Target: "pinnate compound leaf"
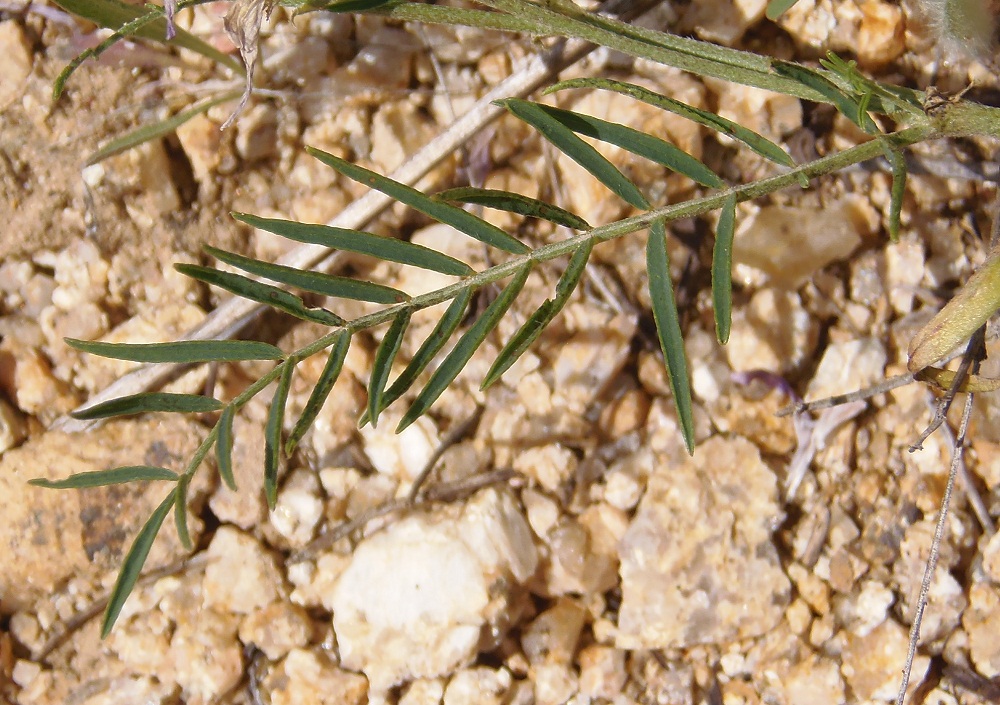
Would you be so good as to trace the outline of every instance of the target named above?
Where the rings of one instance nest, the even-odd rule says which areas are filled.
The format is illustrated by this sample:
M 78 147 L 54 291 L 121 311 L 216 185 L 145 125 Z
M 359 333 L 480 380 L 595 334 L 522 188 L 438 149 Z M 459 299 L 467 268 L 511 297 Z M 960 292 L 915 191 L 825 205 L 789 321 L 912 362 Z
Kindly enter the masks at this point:
M 266 343 L 254 341 L 219 340 L 196 340 L 143 344 L 86 341 L 65 337 L 65 342 L 74 349 L 107 358 L 147 363 L 189 363 L 242 361 L 253 360 L 276 360 L 283 358 L 283 353 L 279 348 Z
M 481 390 L 485 390 L 499 379 L 535 341 L 548 325 L 562 309 L 575 289 L 584 271 L 593 247 L 593 241 L 588 241 L 579 247 L 573 255 L 566 269 L 557 284 L 555 297 L 546 301 L 538 308 L 509 340 L 499 354 L 481 384 Z
M 109 635 L 127 599 L 138 580 L 153 543 L 176 498 L 176 487 L 154 511 L 134 540 L 124 560 L 107 605 L 101 627 L 101 635 L 104 639 Z
M 253 280 L 242 275 L 201 266 L 188 264 L 175 264 L 174 268 L 182 274 L 215 286 L 247 299 L 259 302 L 303 320 L 314 322 L 329 326 L 342 325 L 345 321 L 334 313 L 321 308 L 308 308 L 300 298 L 278 287 Z
M 774 21 L 796 4 L 799 0 L 769 0 L 764 13 L 769 20 Z
M 395 304 L 408 300 L 409 296 L 400 291 L 384 285 L 275 264 L 240 255 L 210 246 L 204 246 L 205 251 L 220 261 L 252 274 L 308 292 L 331 297 L 363 301 L 381 304 Z
M 404 309 L 392 322 L 376 353 L 370 376 L 367 413 L 373 427 L 377 425 L 386 386 L 393 362 L 399 350 L 403 336 L 409 324 L 411 315 L 410 309 Z
M 369 256 L 379 259 L 430 270 L 453 276 L 466 276 L 476 273 L 471 267 L 457 259 L 423 246 L 394 238 L 386 237 L 363 231 L 351 230 L 324 225 L 300 223 L 293 221 L 264 218 L 242 213 L 232 213 L 234 218 L 249 225 L 298 242 L 308 243 Z
M 678 313 L 669 271 L 669 261 L 666 244 L 666 232 L 663 220 L 659 218 L 651 224 L 647 244 L 647 268 L 652 309 L 660 344 L 665 360 L 683 437 L 689 453 L 694 452 L 694 434 L 693 407 L 687 363 Z
M 467 288 L 453 300 L 428 337 L 423 342 L 406 367 L 384 394 L 381 405 L 380 412 L 397 400 L 413 385 L 419 375 L 425 370 L 461 323 L 474 293 L 471 288 Z M 359 421 L 359 427 L 366 425 L 370 420 L 367 410 Z
M 221 402 L 211 397 L 199 395 L 158 392 L 146 392 L 110 400 L 84 409 L 72 412 L 71 417 L 82 420 L 88 420 L 155 412 L 200 413 L 215 411 L 224 407 Z
M 220 476 L 230 490 L 237 491 L 237 486 L 233 472 L 232 461 L 233 435 L 233 425 L 236 408 L 231 404 L 226 406 L 219 418 L 216 442 L 216 455 L 217 465 Z
M 487 336 L 495 327 L 512 304 L 523 287 L 533 267 L 533 262 L 528 262 L 520 268 L 511 281 L 465 333 L 460 337 L 452 351 L 448 354 L 409 408 L 397 427 L 397 433 L 405 429 L 425 413 L 458 375 Z
M 109 142 L 90 155 L 84 163 L 88 166 L 92 165 L 150 141 L 174 132 L 179 127 L 195 117 L 206 112 L 214 106 L 239 98 L 241 91 L 231 91 L 214 98 L 199 103 L 189 109 L 164 120 L 142 126 L 119 137 Z
M 583 219 L 569 211 L 542 201 L 508 191 L 470 187 L 459 187 L 436 193 L 433 198 L 445 201 L 454 201 L 474 204 L 536 218 L 577 230 L 588 230 L 592 227 Z
M 175 525 L 178 536 L 184 549 L 189 551 L 192 550 L 193 546 L 188 528 L 187 511 L 187 493 L 191 477 L 191 474 L 184 474 L 179 479 L 175 491 L 175 500 L 174 507 Z
M 41 478 L 32 479 L 28 481 L 30 485 L 52 489 L 70 489 L 91 488 L 138 481 L 177 481 L 180 476 L 169 469 L 160 467 L 144 466 L 126 466 L 109 469 L 74 474 L 62 480 L 55 481 Z
M 736 195 L 727 197 L 722 207 L 716 233 L 712 263 L 712 293 L 715 321 L 718 341 L 723 345 L 727 343 L 731 332 L 732 308 L 732 253 L 735 228 L 736 204 Z
M 635 129 L 590 116 L 544 105 L 538 106 L 553 118 L 574 132 L 620 147 L 637 155 L 650 160 L 687 177 L 702 185 L 713 188 L 725 188 L 726 184 L 722 179 L 699 160 L 670 143 Z
M 461 232 L 479 241 L 512 254 L 526 254 L 530 251 L 525 245 L 501 229 L 462 209 L 432 198 L 411 187 L 314 148 L 306 147 L 307 152 L 345 176 L 359 183 L 377 190 L 435 220 L 452 226 Z
M 337 334 L 322 373 L 312 391 L 300 416 L 288 437 L 285 449 L 286 455 L 291 455 L 320 412 L 336 382 L 341 372 L 345 362 L 352 338 L 350 332 L 343 330 Z
M 291 358 L 284 363 L 278 382 L 277 388 L 272 398 L 265 428 L 264 489 L 265 495 L 269 509 L 273 510 L 277 500 L 277 484 L 282 448 L 281 437 L 286 405 L 296 362 L 295 358 Z
M 622 94 L 679 115 L 743 143 L 752 150 L 765 158 L 783 166 L 794 167 L 794 162 L 788 153 L 775 144 L 755 132 L 711 112 L 702 110 L 659 94 L 640 86 L 610 79 L 590 78 L 579 78 L 560 82 L 547 89 L 544 94 L 571 88 L 581 88 L 609 90 Z
M 558 149 L 589 172 L 610 190 L 632 206 L 644 210 L 650 207 L 648 202 L 636 186 L 609 161 L 594 148 L 555 118 L 541 105 L 520 99 L 510 98 L 494 102 L 533 127 Z

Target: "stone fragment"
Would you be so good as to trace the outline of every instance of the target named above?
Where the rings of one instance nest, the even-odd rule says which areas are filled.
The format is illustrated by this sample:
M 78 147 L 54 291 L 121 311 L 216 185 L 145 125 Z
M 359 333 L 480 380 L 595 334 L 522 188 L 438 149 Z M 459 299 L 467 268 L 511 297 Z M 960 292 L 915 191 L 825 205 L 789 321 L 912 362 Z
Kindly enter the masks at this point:
M 899 674 L 907 655 L 908 643 L 908 632 L 895 621 L 887 620 L 867 635 L 859 636 L 848 634 L 842 657 L 841 671 L 849 686 L 859 701 L 881 700 L 886 701 L 895 700 L 899 684 Z M 929 658 L 918 654 L 914 660 L 910 683 L 910 691 L 921 683 L 929 666 Z
M 173 665 L 176 682 L 182 689 L 185 702 L 195 705 L 210 705 L 237 686 L 244 673 L 242 648 L 236 637 L 237 617 L 208 608 L 189 615 L 193 618 L 178 621 L 171 639 L 169 657 Z
M 1000 584 L 1000 533 L 993 533 L 993 535 L 986 539 L 981 552 L 984 571 L 994 583 Z
M 422 416 L 400 433 L 396 433 L 396 427 L 403 412 L 401 407 L 395 406 L 383 413 L 376 428 L 368 424 L 359 430 L 364 446 L 365 453 L 378 473 L 394 479 L 406 487 L 418 476 L 440 444 L 440 437 L 433 421 L 427 416 Z
M 580 694 L 586 697 L 613 700 L 622 692 L 626 682 L 627 674 L 625 667 L 625 652 L 619 649 L 594 644 L 582 649 L 578 657 L 580 668 Z
M 514 458 L 513 469 L 519 473 L 536 481 L 541 488 L 553 494 L 558 494 L 561 485 L 570 479 L 577 465 L 577 457 L 567 448 L 559 444 L 548 444 L 525 449 Z
M 862 242 L 858 232 L 864 226 L 856 221 L 858 206 L 851 200 L 844 199 L 827 204 L 821 210 L 783 205 L 765 206 L 739 224 L 733 250 L 733 261 L 763 271 L 774 286 L 790 289 L 795 289 L 828 264 L 848 257 Z
M 362 705 L 368 701 L 368 684 L 363 676 L 343 670 L 330 662 L 327 657 L 312 650 L 298 648 L 291 651 L 277 667 L 271 670 L 261 684 L 261 689 L 269 698 L 270 705 L 301 705 L 305 703 L 312 705 Z
M 27 432 L 25 420 L 21 413 L 5 400 L 0 397 L 0 455 L 19 444 L 24 438 Z
M 204 603 L 206 607 L 215 607 L 238 613 L 247 614 L 267 606 L 278 598 L 279 588 L 279 572 L 273 556 L 267 553 L 256 539 L 230 526 L 222 526 L 217 531 L 206 552 L 208 561 L 203 582 Z
M 878 69 L 898 58 L 906 50 L 905 37 L 905 25 L 902 8 L 879 0 L 868 0 L 860 5 L 862 17 L 858 33 L 858 62 L 861 67 L 868 70 Z
M 652 476 L 636 516 L 621 543 L 622 600 L 616 644 L 620 648 L 683 648 L 699 644 L 719 644 L 760 635 L 779 623 L 790 596 L 790 584 L 781 568 L 770 533 L 779 514 L 775 474 L 761 461 L 757 448 L 743 438 L 727 439 L 717 436 L 700 445 L 693 458 Z
M 797 292 L 766 288 L 756 292 L 746 308 L 734 310 L 730 340 L 724 351 L 733 371 L 766 370 L 780 373 L 793 370 L 806 360 L 815 346 L 817 334 L 814 318 L 807 313 Z
M 440 678 L 434 679 L 418 679 L 414 681 L 408 686 L 399 699 L 399 705 L 440 705 L 444 692 L 444 684 Z
M 0 112 L 20 96 L 32 69 L 33 61 L 31 48 L 28 39 L 16 20 L 7 20 L 0 23 L 0 46 L 4 49 L 0 54 L 0 73 L 4 78 L 0 90 Z
M 266 103 L 260 103 L 241 114 L 236 123 L 237 131 L 235 142 L 237 152 L 247 163 L 271 157 L 277 154 L 278 150 L 277 115 L 274 107 Z
M 682 27 L 687 30 L 693 30 L 700 38 L 727 46 L 735 46 L 747 29 L 762 18 L 767 4 L 765 0 L 711 0 L 690 5 L 682 20 Z
M 505 669 L 496 670 L 485 667 L 476 667 L 460 670 L 451 677 L 443 694 L 443 705 L 501 705 L 506 702 L 505 697 L 512 684 L 512 677 L 510 672 Z
M 965 610 L 962 623 L 969 637 L 969 651 L 970 657 L 977 671 L 986 678 L 994 678 L 1000 675 L 1000 592 L 993 586 L 977 583 L 969 591 L 969 607 Z
M 284 601 L 278 601 L 270 604 L 248 615 L 242 622 L 239 628 L 239 638 L 245 644 L 252 644 L 262 651 L 272 662 L 282 658 L 294 648 L 305 647 L 308 643 L 312 631 L 312 627 L 308 614 L 301 608 Z
M 785 701 L 789 703 L 838 703 L 845 702 L 845 685 L 838 665 L 834 662 L 813 653 L 807 659 L 795 664 L 783 681 Z
M 895 598 L 891 590 L 877 581 L 869 580 L 863 583 L 860 590 L 856 594 L 852 594 L 838 605 L 838 619 L 846 628 L 854 634 L 862 637 L 868 634 L 875 628 L 885 621 L 889 607 L 893 604 Z
M 32 478 L 62 479 L 72 474 L 145 463 L 182 471 L 178 464 L 192 453 L 204 429 L 182 417 L 165 415 L 153 419 L 109 422 L 81 434 L 50 432 L 35 437 L 0 457 L 0 495 L 5 498 L 5 510 L 0 513 L 0 548 L 4 556 L 4 570 L 0 572 L 0 600 L 5 610 L 27 609 L 39 599 L 50 595 L 71 576 L 87 580 L 102 580 L 115 575 L 135 535 L 171 489 L 161 482 L 119 485 L 83 490 L 51 490 L 26 484 Z M 164 529 L 157 538 L 146 564 L 148 569 L 176 560 L 184 553 L 173 529 Z
M 284 483 L 278 495 L 276 504 L 269 517 L 271 526 L 295 548 L 303 547 L 312 537 L 316 526 L 323 515 L 323 502 L 319 494 L 319 480 L 314 472 L 303 469 L 299 469 L 292 472 Z
M 446 506 L 431 512 L 408 516 L 366 539 L 358 546 L 337 583 L 330 601 L 343 666 L 365 672 L 374 692 L 380 693 L 405 680 L 440 676 L 473 660 L 484 631 L 503 632 L 517 585 L 533 574 L 538 560 L 528 526 L 509 494 L 491 488 L 478 493 L 464 507 Z
M 521 645 L 530 663 L 537 665 L 545 663 L 567 665 L 573 660 L 584 624 L 586 612 L 578 602 L 565 597 L 557 600 L 555 604 L 537 617 L 524 630 L 521 637 Z
M 875 338 L 864 338 L 830 344 L 826 349 L 816 371 L 807 388 L 806 399 L 819 399 L 860 389 L 881 380 L 884 376 L 887 356 L 883 343 Z

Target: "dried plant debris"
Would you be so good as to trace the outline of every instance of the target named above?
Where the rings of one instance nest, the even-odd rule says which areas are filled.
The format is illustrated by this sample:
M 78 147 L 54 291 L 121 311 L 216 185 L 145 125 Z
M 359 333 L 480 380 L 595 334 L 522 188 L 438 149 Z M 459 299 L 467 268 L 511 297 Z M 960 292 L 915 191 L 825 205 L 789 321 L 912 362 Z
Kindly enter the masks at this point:
M 261 24 L 269 17 L 275 0 L 235 0 L 225 16 L 224 25 L 227 34 L 239 51 L 246 70 L 244 91 L 239 103 L 234 111 L 221 127 L 223 131 L 233 124 L 245 107 L 253 90 L 253 78 L 259 52 Z

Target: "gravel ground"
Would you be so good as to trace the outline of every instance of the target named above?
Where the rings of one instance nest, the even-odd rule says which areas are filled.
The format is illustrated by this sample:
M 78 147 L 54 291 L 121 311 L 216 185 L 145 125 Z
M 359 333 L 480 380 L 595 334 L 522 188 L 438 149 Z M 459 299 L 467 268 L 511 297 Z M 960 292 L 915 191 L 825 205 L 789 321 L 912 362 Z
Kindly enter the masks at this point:
M 48 5 L 1 4 L 0 13 L 0 200 L 9 220 L 0 241 L 0 698 L 21 705 L 131 703 L 398 703 L 405 705 L 612 703 L 874 703 L 894 700 L 950 456 L 951 430 L 933 434 L 919 454 L 907 452 L 933 414 L 935 393 L 914 384 L 821 412 L 777 417 L 793 395 L 816 398 L 858 389 L 905 371 L 907 341 L 982 260 L 993 185 L 960 169 L 988 170 L 994 145 L 969 141 L 918 149 L 897 244 L 885 236 L 890 176 L 879 168 L 857 169 L 739 208 L 734 323 L 729 346 L 716 345 L 707 281 L 714 217 L 675 223 L 670 253 L 691 363 L 698 446 L 692 458 L 684 450 L 649 311 L 642 234 L 599 246 L 584 284 L 534 348 L 486 395 L 478 385 L 503 342 L 551 292 L 563 265 L 539 266 L 519 301 L 433 410 L 398 437 L 391 432 L 401 412 L 389 409 L 377 429 L 356 427 L 381 329 L 355 338 L 343 374 L 301 450 L 283 467 L 277 506 L 268 512 L 261 489 L 267 403 L 255 398 L 235 419 L 235 493 L 206 467 L 189 488 L 192 554 L 165 523 L 140 582 L 109 638 L 99 639 L 99 615 L 128 545 L 168 490 L 161 483 L 61 492 L 26 485 L 28 479 L 141 463 L 181 468 L 209 427 L 196 417 L 121 420 L 81 433 L 48 430 L 57 419 L 128 371 L 130 365 L 73 352 L 62 337 L 139 342 L 170 340 L 204 321 L 223 298 L 174 272 L 174 262 L 201 262 L 203 242 L 274 261 L 292 248 L 285 240 L 235 223 L 229 211 L 326 223 L 363 192 L 305 153 L 308 144 L 387 174 L 541 47 L 527 39 L 314 14 L 291 20 L 279 7 L 265 26 L 258 85 L 269 88 L 223 133 L 232 104 L 215 107 L 171 136 L 84 168 L 87 154 L 124 130 L 165 118 L 196 97 L 235 86 L 203 59 L 134 45 L 84 65 L 59 103 L 51 102 L 51 83 L 69 58 L 94 39 L 91 28 Z M 1000 540 L 978 519 L 966 485 L 994 518 L 1000 510 L 1000 402 L 983 394 L 974 408 L 965 482 L 955 498 L 914 666 L 912 703 L 1000 702 Z M 777 26 L 763 19 L 758 0 L 698 0 L 659 7 L 643 21 L 785 58 L 812 60 L 829 50 L 854 54 L 863 69 L 887 80 L 956 92 L 973 81 L 982 96 L 996 85 L 988 66 L 940 53 L 915 8 L 880 2 L 801 2 Z M 564 75 L 604 72 L 716 111 L 786 145 L 799 160 L 856 144 L 863 136 L 825 108 L 598 51 Z M 425 176 L 421 189 L 447 188 L 476 173 L 487 185 L 557 202 L 596 224 L 628 214 L 587 175 L 513 120 L 504 120 Z M 767 176 L 770 165 L 682 120 L 616 97 L 579 94 L 564 105 L 667 137 L 735 182 Z M 480 269 L 492 263 L 481 245 L 396 206 L 368 227 L 446 251 Z M 232 398 L 267 369 L 258 362 L 185 372 L 169 388 Z M 339 263 L 344 272 L 416 293 L 441 286 L 436 276 L 353 257 Z M 698 196 L 690 181 L 630 162 L 628 174 L 661 202 Z M 291 351 L 322 334 L 321 328 L 264 316 L 253 334 Z M 227 5 L 214 3 L 180 15 L 179 24 L 231 52 L 221 21 Z M 287 405 L 295 419 L 326 362 L 318 355 L 301 362 Z M 486 214 L 534 246 L 566 236 L 553 229 Z M 416 314 L 400 354 L 408 360 L 442 312 Z M 336 305 L 345 318 L 365 313 L 366 305 Z

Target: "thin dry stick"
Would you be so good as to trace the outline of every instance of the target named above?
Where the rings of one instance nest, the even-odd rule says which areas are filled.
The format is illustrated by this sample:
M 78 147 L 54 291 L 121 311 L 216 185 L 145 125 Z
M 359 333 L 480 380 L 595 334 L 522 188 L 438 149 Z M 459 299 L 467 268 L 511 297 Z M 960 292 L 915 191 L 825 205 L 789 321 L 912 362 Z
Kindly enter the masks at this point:
M 390 178 L 408 185 L 414 184 L 449 155 L 461 147 L 485 126 L 505 112 L 491 101 L 514 96 L 523 97 L 542 86 L 560 71 L 583 58 L 595 48 L 592 44 L 578 40 L 558 40 L 551 49 L 526 61 L 524 65 L 486 94 L 467 112 L 391 174 Z M 183 336 L 183 340 L 224 339 L 234 337 L 267 308 L 262 305 L 237 296 L 227 300 L 209 314 L 203 322 Z M 174 364 L 157 364 L 143 366 L 123 376 L 94 396 L 76 411 L 86 409 L 108 400 L 145 391 L 160 385 L 177 373 L 181 366 Z M 352 229 L 361 228 L 392 204 L 392 199 L 381 192 L 372 190 L 353 202 L 330 222 L 330 226 Z M 327 248 L 315 245 L 301 245 L 279 260 L 278 264 L 295 268 L 327 271 L 338 262 L 338 253 L 330 254 Z M 609 0 L 601 10 L 624 17 L 643 13 L 657 3 L 642 3 L 631 0 Z M 81 421 L 63 415 L 52 424 L 53 429 L 68 432 L 78 432 L 93 427 L 98 421 Z
M 930 554 L 926 563 L 913 622 L 910 630 L 908 651 L 903 671 L 902 678 L 895 705 L 904 705 L 920 634 L 920 629 L 940 551 L 940 547 L 946 527 L 946 522 L 958 466 L 963 454 L 967 428 L 973 404 L 974 395 L 970 393 L 967 397 L 959 430 L 955 442 L 951 466 L 940 508 L 931 547 Z

